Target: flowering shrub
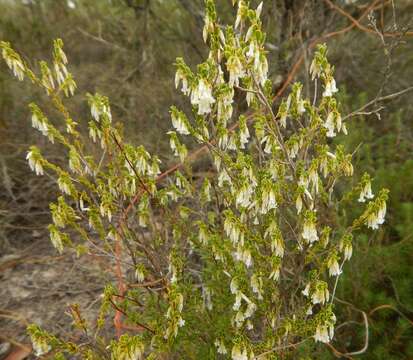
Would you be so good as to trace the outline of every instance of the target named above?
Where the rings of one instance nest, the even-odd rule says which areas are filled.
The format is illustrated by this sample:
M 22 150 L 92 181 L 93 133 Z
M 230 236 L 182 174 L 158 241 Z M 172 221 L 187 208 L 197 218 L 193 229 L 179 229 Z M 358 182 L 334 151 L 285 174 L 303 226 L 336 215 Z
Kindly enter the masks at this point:
M 56 358 L 63 359 L 66 354 L 77 354 L 86 359 L 230 358 L 234 360 L 267 359 L 292 353 L 302 344 L 327 343 L 333 338 L 336 319 L 334 312 L 335 291 L 346 261 L 351 260 L 353 234 L 364 226 L 375 229 L 385 221 L 387 190 L 373 194 L 369 175 L 365 174 L 359 184 L 350 183 L 353 175 L 352 154 L 331 140 L 339 133 L 347 134 L 346 125 L 341 116 L 333 67 L 328 63 L 326 46 L 320 44 L 309 69 L 314 86 L 312 99 L 303 98 L 303 84 L 296 83 L 275 112 L 272 84 L 269 75 L 260 16 L 263 4 L 252 10 L 245 0 L 233 0 L 237 10 L 234 27 L 219 24 L 213 0 L 206 0 L 205 22 L 203 37 L 210 50 L 208 59 L 193 70 L 181 58 L 176 61 L 176 85 L 189 100 L 193 111 L 189 115 L 173 106 L 170 111 L 173 130 L 168 132 L 172 153 L 181 161 L 177 171 L 161 172 L 160 159 L 143 148 L 124 142 L 121 127 L 113 123 L 109 100 L 100 94 L 86 95 L 90 109 L 89 136 L 83 135 L 64 103 L 76 92 L 76 84 L 68 69 L 61 39 L 54 42 L 53 67 L 42 61 L 38 76 L 6 42 L 1 43 L 3 57 L 18 79 L 28 78 L 47 92 L 53 106 L 61 115 L 65 129 L 51 122 L 39 106 L 31 103 L 32 125 L 51 141 L 67 149 L 68 166 L 50 163 L 34 145 L 27 154 L 29 165 L 37 175 L 48 174 L 55 177 L 62 195 L 50 207 L 53 222 L 49 227 L 51 241 L 59 252 L 69 247 L 81 254 L 92 248 L 116 261 L 117 286 L 107 284 L 96 325 L 87 323 L 77 306 L 71 306 L 71 314 L 85 341 L 74 343 L 56 337 L 33 325 L 28 328 L 37 356 L 53 350 Z M 185 138 L 189 138 L 207 148 L 213 170 L 200 180 L 193 174 Z M 347 225 L 342 222 L 342 202 L 358 198 L 359 202 L 369 201 L 359 217 Z M 113 311 L 117 336 L 110 342 L 101 330 Z

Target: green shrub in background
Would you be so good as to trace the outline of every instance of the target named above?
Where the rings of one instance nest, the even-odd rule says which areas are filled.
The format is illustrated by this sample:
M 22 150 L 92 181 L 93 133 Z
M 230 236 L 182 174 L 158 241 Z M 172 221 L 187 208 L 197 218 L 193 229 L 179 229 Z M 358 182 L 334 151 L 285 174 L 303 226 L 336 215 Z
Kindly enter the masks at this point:
M 389 200 L 389 215 L 386 227 L 374 236 L 359 236 L 355 241 L 357 249 L 349 270 L 350 275 L 343 276 L 343 286 L 339 290 L 338 297 L 351 302 L 353 306 L 369 313 L 369 322 L 370 338 L 368 350 L 364 356 L 368 359 L 408 359 L 413 356 L 412 341 L 413 336 L 411 299 L 413 298 L 413 288 L 411 278 L 411 269 L 413 261 L 413 241 L 412 236 L 413 226 L 413 190 L 412 132 L 408 122 L 409 110 L 405 109 L 391 114 L 387 112 L 383 115 L 381 120 L 374 116 L 368 117 L 359 117 L 352 122 L 350 135 L 347 139 L 351 148 L 362 143 L 359 153 L 355 155 L 356 165 L 367 171 L 374 171 L 377 186 L 388 186 L 391 190 L 391 196 Z M 343 329 L 343 334 L 347 334 L 351 347 L 362 347 L 364 340 L 360 325 L 354 329 Z M 361 320 L 360 313 L 348 306 L 348 315 L 353 314 L 357 322 Z M 397 103 L 390 108 L 397 109 Z

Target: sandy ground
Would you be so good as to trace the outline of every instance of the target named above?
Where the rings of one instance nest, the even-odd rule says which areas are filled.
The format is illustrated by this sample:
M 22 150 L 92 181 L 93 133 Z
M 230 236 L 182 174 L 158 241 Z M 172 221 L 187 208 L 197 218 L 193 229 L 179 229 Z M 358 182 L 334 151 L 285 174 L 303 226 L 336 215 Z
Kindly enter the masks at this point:
M 77 259 L 75 254 L 65 253 L 60 256 L 51 245 L 48 237 L 46 233 L 42 236 L 29 239 L 15 248 L 11 247 L 6 254 L 0 254 L 0 360 L 34 359 L 33 355 L 17 355 L 18 344 L 31 345 L 25 330 L 26 324 L 35 323 L 55 334 L 65 336 L 71 328 L 71 319 L 66 313 L 69 304 L 75 303 L 79 304 L 87 320 L 92 320 L 98 309 L 100 297 L 104 284 L 109 280 L 111 275 L 104 270 L 103 264 L 87 255 Z M 12 350 L 4 351 L 10 343 Z M 4 353 L 2 356 L 2 345 Z

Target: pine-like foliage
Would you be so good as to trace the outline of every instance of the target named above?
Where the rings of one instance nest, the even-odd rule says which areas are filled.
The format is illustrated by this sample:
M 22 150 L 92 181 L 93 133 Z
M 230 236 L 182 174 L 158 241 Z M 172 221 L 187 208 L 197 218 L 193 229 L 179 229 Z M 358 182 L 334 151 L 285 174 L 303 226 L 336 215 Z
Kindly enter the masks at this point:
M 193 112 L 187 114 L 173 106 L 170 111 L 173 128 L 168 134 L 172 151 L 181 163 L 172 170 L 162 173 L 159 158 L 143 148 L 124 142 L 121 129 L 112 118 L 109 100 L 100 94 L 87 94 L 90 113 L 88 136 L 78 131 L 80 120 L 72 119 L 65 104 L 76 91 L 76 83 L 67 68 L 67 61 L 61 40 L 55 40 L 52 66 L 42 61 L 37 75 L 5 41 L 1 45 L 4 59 L 20 81 L 27 78 L 47 92 L 53 106 L 61 115 L 61 124 L 50 121 L 45 109 L 31 103 L 32 125 L 53 143 L 66 149 L 67 159 L 65 166 L 48 161 L 36 147 L 31 147 L 27 157 L 31 169 L 39 175 L 47 174 L 56 178 L 61 194 L 50 206 L 53 222 L 49 228 L 52 243 L 60 253 L 70 247 L 80 254 L 93 247 L 114 260 L 118 286 L 107 285 L 96 326 L 86 323 L 77 307 L 70 308 L 75 323 L 87 339 L 76 344 L 55 337 L 33 325 L 28 329 L 38 356 L 54 349 L 56 358 L 64 358 L 64 354 L 77 354 L 86 359 L 197 359 L 230 358 L 234 360 L 265 359 L 291 354 L 301 345 L 332 341 L 337 320 L 334 311 L 335 291 L 346 261 L 351 260 L 353 233 L 366 225 L 374 230 L 383 223 L 386 211 L 387 189 L 372 193 L 370 178 L 366 173 L 359 184 L 352 186 L 352 156 L 332 139 L 339 133 L 347 134 L 346 124 L 340 113 L 333 67 L 328 63 L 326 46 L 320 45 L 311 64 L 310 73 L 314 86 L 311 99 L 304 98 L 301 83 L 295 83 L 287 97 L 274 109 L 275 96 L 270 78 L 260 17 L 263 3 L 253 10 L 244 0 L 233 1 L 236 10 L 234 26 L 221 26 L 212 0 L 207 0 L 203 38 L 210 50 L 208 58 L 193 70 L 181 59 L 176 60 L 176 85 L 189 100 Z M 190 143 L 199 143 L 208 153 L 212 170 L 200 180 L 191 169 Z M 342 202 L 351 200 L 367 204 L 354 221 L 343 224 Z M 109 342 L 100 329 L 115 312 L 115 328 L 124 334 Z

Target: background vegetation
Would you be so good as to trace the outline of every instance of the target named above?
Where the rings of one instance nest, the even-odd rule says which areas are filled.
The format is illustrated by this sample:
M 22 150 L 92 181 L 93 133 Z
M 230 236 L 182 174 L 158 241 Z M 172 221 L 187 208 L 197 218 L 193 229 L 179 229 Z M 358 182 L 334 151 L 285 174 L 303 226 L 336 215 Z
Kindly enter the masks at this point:
M 165 133 L 170 127 L 168 108 L 173 103 L 186 108 L 173 83 L 175 57 L 183 55 L 190 65 L 199 62 L 207 53 L 202 44 L 203 0 L 40 0 L 12 1 L 0 0 L 0 39 L 10 41 L 16 49 L 28 59 L 47 59 L 53 38 L 62 37 L 70 62 L 70 69 L 81 90 L 71 103 L 71 110 L 78 120 L 87 118 L 83 93 L 97 91 L 110 97 L 114 117 L 123 121 L 128 140 L 136 144 L 143 143 L 147 149 L 160 155 L 164 163 L 171 164 Z M 413 359 L 413 282 L 411 276 L 413 261 L 413 132 L 411 93 L 407 92 L 376 106 L 374 102 L 365 114 L 354 118 L 349 125 L 351 135 L 343 140 L 352 148 L 358 148 L 355 156 L 356 166 L 373 174 L 377 188 L 386 187 L 391 190 L 387 224 L 379 233 L 355 239 L 354 257 L 339 288 L 338 298 L 344 302 L 343 310 L 352 321 L 338 330 L 334 347 L 340 351 L 362 350 L 365 339 L 365 331 L 360 310 L 368 314 L 370 339 L 368 349 L 361 357 L 367 359 Z M 269 0 L 265 2 L 263 15 L 270 66 L 270 76 L 278 87 L 276 91 L 283 91 L 291 79 L 299 79 L 306 84 L 311 51 L 317 42 L 327 42 L 330 60 L 336 67 L 336 78 L 342 94 L 343 114 L 353 112 L 368 102 L 406 89 L 413 85 L 413 37 L 410 29 L 413 25 L 413 2 L 406 0 L 393 1 L 383 0 Z M 12 79 L 4 63 L 0 64 L 0 254 L 10 254 L 29 245 L 37 236 L 48 242 L 47 236 L 41 236 L 49 220 L 48 203 L 53 198 L 55 184 L 46 178 L 38 178 L 30 172 L 24 158 L 29 143 L 47 147 L 46 141 L 31 130 L 27 105 L 31 100 L 41 105 L 45 95 Z M 228 19 L 232 16 L 230 0 L 218 0 L 217 4 Z M 318 358 L 334 358 L 335 350 L 327 348 Z M 62 155 L 55 151 L 56 160 Z

